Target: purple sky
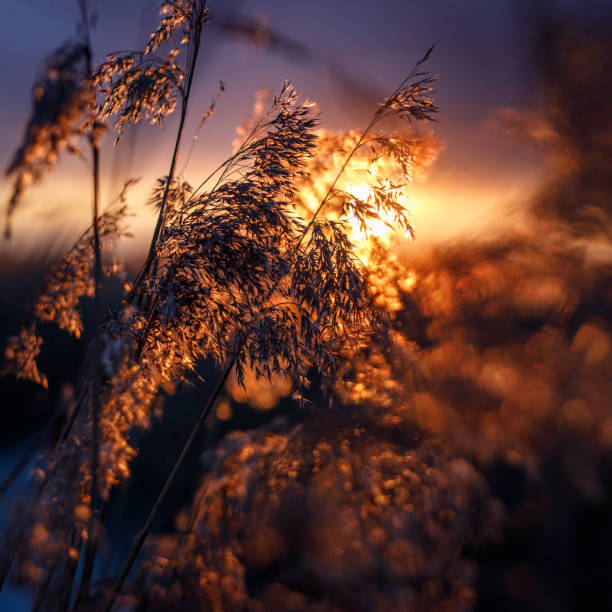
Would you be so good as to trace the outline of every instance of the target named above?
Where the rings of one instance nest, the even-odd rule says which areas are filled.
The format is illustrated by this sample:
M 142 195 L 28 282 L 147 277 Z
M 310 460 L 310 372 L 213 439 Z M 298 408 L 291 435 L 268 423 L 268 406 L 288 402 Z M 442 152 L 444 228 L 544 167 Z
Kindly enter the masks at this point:
M 230 152 L 235 127 L 252 108 L 254 91 L 263 88 L 278 89 L 285 78 L 291 80 L 299 91 L 318 103 L 325 128 L 360 128 L 378 99 L 390 92 L 434 41 L 438 44 L 426 68 L 440 75 L 436 96 L 441 112 L 435 131 L 446 145 L 426 184 L 415 187 L 415 221 L 417 234 L 424 241 L 468 227 L 509 201 L 524 198 L 524 190 L 533 187 L 539 169 L 518 145 L 487 129 L 485 120 L 502 107 L 527 108 L 537 100 L 537 87 L 532 74 L 532 31 L 538 13 L 546 4 L 551 15 L 593 12 L 606 5 L 605 0 L 533 2 L 529 0 L 462 0 L 380 0 L 376 2 L 334 0 L 302 2 L 283 0 L 228 0 L 210 4 L 220 19 L 227 12 L 256 16 L 309 51 L 310 55 L 293 57 L 257 49 L 224 36 L 218 28 L 210 27 L 205 38 L 188 129 L 192 133 L 222 78 L 228 87 L 198 141 L 186 176 L 194 181 Z M 3 75 L 0 156 L 5 168 L 20 140 L 30 107 L 30 86 L 43 56 L 73 33 L 76 13 L 74 0 L 4 0 L 0 32 L 0 69 Z M 30 239 L 55 222 L 59 241 L 66 239 L 87 219 L 87 207 L 78 202 L 83 164 L 65 159 L 54 175 L 28 193 L 14 222 L 17 236 L 20 226 Z M 143 177 L 134 195 L 144 199 L 156 177 L 165 174 L 176 121 L 172 118 L 163 129 L 146 127 L 127 137 L 113 156 L 109 147 L 103 161 L 103 198 L 113 195 L 127 175 Z M 99 3 L 99 18 L 93 41 L 98 57 L 112 50 L 140 48 L 154 25 L 159 2 L 152 0 L 108 0 Z M 5 201 L 10 186 L 5 179 L 0 190 L 0 199 Z M 358 88 L 347 88 L 339 74 Z M 140 222 L 148 229 L 146 214 Z

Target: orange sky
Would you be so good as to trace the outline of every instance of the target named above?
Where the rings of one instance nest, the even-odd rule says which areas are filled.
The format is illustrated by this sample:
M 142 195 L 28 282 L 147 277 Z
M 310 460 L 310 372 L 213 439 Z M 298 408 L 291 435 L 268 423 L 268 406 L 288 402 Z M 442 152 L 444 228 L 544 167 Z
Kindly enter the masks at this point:
M 375 107 L 376 100 L 390 92 L 434 40 L 438 44 L 426 68 L 440 75 L 436 97 L 441 110 L 435 133 L 446 145 L 425 183 L 413 186 L 412 220 L 418 237 L 414 248 L 467 231 L 474 234 L 490 223 L 499 227 L 518 220 L 506 212 L 522 205 L 541 179 L 541 163 L 518 143 L 488 127 L 490 117 L 504 107 L 526 108 L 538 101 L 529 72 L 529 11 L 518 10 L 512 1 L 451 3 L 435 0 L 430 6 L 386 0 L 374 6 L 339 3 L 312 2 L 307 4 L 234 0 L 219 8 L 219 23 L 225 9 L 256 16 L 305 50 L 303 55 L 261 50 L 229 39 L 213 28 L 205 41 L 185 139 L 187 144 L 222 78 L 228 86 L 198 141 L 185 174 L 194 184 L 230 152 L 236 126 L 252 108 L 254 91 L 263 87 L 277 89 L 285 78 L 292 79 L 299 91 L 318 103 L 324 128 L 331 129 L 360 128 Z M 0 24 L 0 62 L 7 86 L 2 93 L 4 138 L 0 151 L 7 165 L 12 150 L 18 145 L 27 118 L 30 85 L 42 55 L 70 35 L 74 21 L 73 3 L 66 0 L 51 5 L 41 0 L 8 3 L 8 18 Z M 0 244 L 0 255 L 18 258 L 39 247 L 60 249 L 82 230 L 89 217 L 87 166 L 78 160 L 64 158 L 53 175 L 27 193 L 14 218 L 14 239 Z M 114 196 L 126 177 L 141 177 L 140 183 L 132 189 L 134 249 L 145 242 L 153 224 L 153 211 L 143 205 L 156 178 L 167 173 L 171 144 L 177 124 L 173 116 L 163 129 L 146 127 L 127 135 L 115 152 L 111 149 L 109 136 L 102 156 L 104 202 Z M 157 1 L 136 0 L 128 6 L 114 0 L 104 3 L 94 41 L 101 54 L 117 48 L 135 48 L 153 26 Z M 0 182 L 0 201 L 7 201 L 10 183 Z M 113 18 L 121 9 L 122 19 Z

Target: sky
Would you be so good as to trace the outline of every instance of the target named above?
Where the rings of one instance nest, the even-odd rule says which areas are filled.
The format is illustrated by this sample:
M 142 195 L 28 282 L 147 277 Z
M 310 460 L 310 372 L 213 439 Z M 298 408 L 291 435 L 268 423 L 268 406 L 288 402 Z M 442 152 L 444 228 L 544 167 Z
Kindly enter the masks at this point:
M 603 11 L 605 0 L 541 0 L 462 0 L 380 0 L 376 2 L 334 0 L 301 2 L 293 0 L 228 0 L 211 3 L 214 20 L 205 33 L 186 133 L 193 135 L 222 78 L 227 88 L 196 144 L 185 176 L 194 183 L 230 153 L 236 126 L 252 108 L 255 91 L 264 88 L 278 90 L 284 80 L 290 80 L 301 93 L 318 104 L 323 127 L 336 130 L 361 128 L 381 98 L 390 93 L 431 45 L 437 45 L 425 68 L 439 75 L 435 96 L 440 109 L 439 120 L 432 129 L 445 146 L 426 181 L 413 187 L 411 208 L 419 246 L 489 226 L 520 222 L 520 215 L 510 214 L 542 181 L 542 163 L 521 145 L 491 128 L 491 119 L 503 108 L 527 109 L 537 104 L 540 93 L 533 68 L 533 28 L 542 11 L 555 16 Z M 45 55 L 74 32 L 76 9 L 74 0 L 4 0 L 0 31 L 0 68 L 5 86 L 0 89 L 0 130 L 0 163 L 6 167 L 22 136 L 30 107 L 31 85 Z M 27 193 L 15 217 L 13 241 L 0 245 L 0 255 L 25 256 L 45 243 L 47 249 L 65 246 L 88 222 L 89 209 L 86 168 L 81 161 L 64 156 L 55 172 Z M 141 177 L 133 192 L 135 245 L 144 244 L 154 222 L 153 211 L 143 206 L 156 177 L 166 174 L 177 118 L 172 116 L 163 128 L 146 126 L 131 130 L 113 153 L 108 135 L 102 158 L 102 200 L 111 200 L 127 177 Z M 98 59 L 110 51 L 141 48 L 155 23 L 159 2 L 152 0 L 108 0 L 101 2 L 93 42 Z M 239 14 L 258 18 L 302 50 L 298 54 L 259 49 L 230 37 L 218 26 L 226 16 Z M 0 202 L 9 199 L 10 181 L 0 182 Z

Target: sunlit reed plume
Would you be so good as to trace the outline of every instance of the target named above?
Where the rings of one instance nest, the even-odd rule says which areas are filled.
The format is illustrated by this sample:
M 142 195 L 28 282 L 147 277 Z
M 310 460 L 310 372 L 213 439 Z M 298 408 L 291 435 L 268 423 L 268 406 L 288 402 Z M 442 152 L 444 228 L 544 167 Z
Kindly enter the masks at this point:
M 363 229 L 383 216 L 402 230 L 412 231 L 401 191 L 413 175 L 419 140 L 402 134 L 388 135 L 383 122 L 392 116 L 411 121 L 431 120 L 436 109 L 431 96 L 433 76 L 417 71 L 429 52 L 389 98 L 383 100 L 366 127 L 338 160 L 322 161 L 331 179 L 314 210 L 305 211 L 300 190 L 308 183 L 318 139 L 318 119 L 289 84 L 285 84 L 251 128 L 234 154 L 194 188 L 175 173 L 202 31 L 212 17 L 204 1 L 177 0 L 163 4 L 162 20 L 142 52 L 109 56 L 97 69 L 91 82 L 99 88 L 98 121 L 114 117 L 118 139 L 127 125 L 144 120 L 159 124 L 181 101 L 181 117 L 168 174 L 157 181 L 151 200 L 158 209 L 158 220 L 147 257 L 120 310 L 108 314 L 102 328 L 93 330 L 95 359 L 80 381 L 77 404 L 56 446 L 47 450 L 39 468 L 36 500 L 29 513 L 22 513 L 10 545 L 18 560 L 17 576 L 40 587 L 39 598 L 81 608 L 91 603 L 90 579 L 95 561 L 97 541 L 112 488 L 130 477 L 130 461 L 138 452 L 131 435 L 134 429 L 148 427 L 159 406 L 160 387 L 189 381 L 206 358 L 223 372 L 190 435 L 105 605 L 112 606 L 185 454 L 231 372 L 242 385 L 246 371 L 268 378 L 283 376 L 292 380 L 294 399 L 304 406 L 313 371 L 329 387 L 344 350 L 361 348 L 365 339 L 384 330 L 385 310 L 371 298 L 366 265 L 357 256 L 350 235 L 352 219 Z M 78 308 L 80 298 L 93 294 L 96 242 L 87 231 L 47 281 L 34 310 L 40 321 L 52 321 L 78 337 L 84 329 Z M 343 178 L 365 153 L 369 166 L 381 169 L 361 198 L 343 188 Z M 123 232 L 124 206 L 93 218 L 97 240 L 119 237 Z M 30 359 L 20 359 L 10 346 L 8 354 L 23 370 L 20 375 L 45 381 Z M 37 354 L 41 340 L 31 332 L 23 331 L 23 343 Z M 82 576 L 76 599 L 74 582 L 82 566 Z M 154 54 L 167 46 L 171 49 L 159 59 Z M 392 171 L 386 176 L 380 162 L 382 158 Z

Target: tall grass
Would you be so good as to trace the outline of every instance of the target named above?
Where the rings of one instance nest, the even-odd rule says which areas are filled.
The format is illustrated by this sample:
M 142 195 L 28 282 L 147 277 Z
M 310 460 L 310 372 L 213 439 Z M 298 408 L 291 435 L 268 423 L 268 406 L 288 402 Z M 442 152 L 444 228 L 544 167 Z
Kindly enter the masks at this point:
M 372 240 L 359 252 L 368 262 L 371 296 L 391 312 L 391 333 L 344 352 L 334 382 L 333 409 L 320 405 L 298 424 L 283 418 L 257 430 L 232 432 L 204 457 L 200 488 L 176 519 L 177 534 L 160 534 L 130 593 L 145 609 L 439 610 L 608 609 L 612 495 L 612 414 L 610 408 L 612 353 L 610 214 L 610 176 L 605 167 L 611 141 L 609 107 L 612 90 L 596 77 L 612 55 L 608 26 L 546 25 L 543 106 L 511 117 L 531 143 L 546 148 L 555 171 L 528 207 L 525 226 L 510 233 L 442 244 L 417 256 L 394 252 L 381 240 Z M 332 162 L 340 138 L 334 135 L 323 138 L 302 194 L 312 210 L 320 201 L 309 196 Z M 588 107 L 591 111 L 580 118 L 575 109 Z
M 333 174 L 325 193 L 309 216 L 300 216 L 298 188 L 308 176 L 310 159 L 316 154 L 318 119 L 288 83 L 283 86 L 233 155 L 194 188 L 176 174 L 201 41 L 213 14 L 203 0 L 174 0 L 163 4 L 160 23 L 141 52 L 112 54 L 93 69 L 89 14 L 86 2 L 80 1 L 81 25 L 78 39 L 51 56 L 45 75 L 35 89 L 35 109 L 23 144 L 8 172 L 17 176 L 9 211 L 13 212 L 29 178 L 40 180 L 69 139 L 87 141 L 91 149 L 93 223 L 49 277 L 35 303 L 37 321 L 53 322 L 79 336 L 83 328 L 78 299 L 91 294 L 95 303 L 93 340 L 72 412 L 60 436 L 44 450 L 28 513 L 20 513 L 6 549 L 15 576 L 38 589 L 37 605 L 47 609 L 112 609 L 181 465 L 232 372 L 242 384 L 247 368 L 259 377 L 289 376 L 294 384 L 294 398 L 304 406 L 313 372 L 329 387 L 343 350 L 357 349 L 369 335 L 385 332 L 385 312 L 371 301 L 364 267 L 349 236 L 349 217 L 363 225 L 384 215 L 406 230 L 411 228 L 397 189 L 411 177 L 411 141 L 390 136 L 385 127 L 393 117 L 412 122 L 432 119 L 437 110 L 430 95 L 433 77 L 419 71 L 429 52 L 379 107 Z M 158 217 L 148 253 L 120 308 L 101 317 L 102 242 L 122 236 L 125 207 L 120 203 L 99 214 L 99 137 L 105 122 L 114 117 L 118 140 L 127 125 L 144 120 L 160 124 L 179 104 L 180 118 L 167 176 L 161 178 L 155 193 Z M 215 363 L 219 374 L 212 394 L 207 398 L 118 577 L 92 587 L 98 545 L 112 488 L 130 478 L 130 461 L 139 453 L 131 439 L 132 430 L 150 426 L 162 387 L 188 381 L 196 375 L 196 364 L 206 359 Z M 385 155 L 401 178 L 399 184 L 377 178 L 370 198 L 359 198 L 339 186 L 358 151 L 373 161 Z M 18 376 L 45 383 L 33 360 L 42 343 L 34 324 L 10 341 L 6 357 Z

